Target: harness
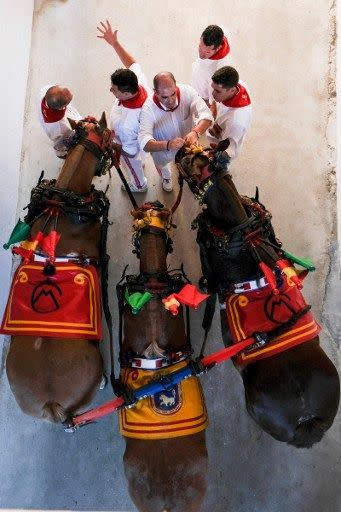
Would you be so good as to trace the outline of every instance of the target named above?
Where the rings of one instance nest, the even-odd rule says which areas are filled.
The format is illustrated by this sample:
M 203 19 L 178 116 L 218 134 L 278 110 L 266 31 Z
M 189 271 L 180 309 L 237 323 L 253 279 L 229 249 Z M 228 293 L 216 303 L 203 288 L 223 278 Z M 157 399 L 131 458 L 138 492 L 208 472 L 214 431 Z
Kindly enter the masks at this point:
M 92 185 L 89 193 L 83 195 L 75 193 L 69 190 L 61 189 L 55 186 L 56 180 L 47 180 L 41 179 L 37 186 L 32 189 L 31 193 L 30 202 L 26 207 L 28 210 L 24 220 L 31 225 L 43 215 L 48 213 L 52 210 L 54 215 L 61 214 L 65 215 L 73 224 L 83 224 L 95 221 L 101 218 L 104 214 L 107 208 L 108 200 L 104 192 L 98 190 Z
M 47 275 L 56 272 L 52 264 L 61 261 L 71 261 L 82 266 L 91 264 L 101 268 L 101 279 L 102 305 L 109 333 L 111 366 L 111 382 L 115 382 L 114 371 L 113 338 L 111 314 L 108 303 L 108 267 L 109 257 L 106 251 L 107 239 L 107 233 L 109 224 L 108 215 L 110 204 L 105 192 L 99 191 L 92 185 L 90 191 L 85 194 L 79 194 L 72 191 L 56 187 L 56 180 L 43 180 L 44 172 L 43 170 L 36 186 L 31 192 L 30 203 L 25 207 L 29 210 L 24 219 L 27 224 L 31 226 L 42 216 L 46 214 L 46 220 L 36 240 L 38 244 L 49 222 L 53 220 L 53 228 L 56 234 L 59 216 L 64 215 L 73 224 L 81 225 L 101 220 L 99 251 L 99 258 L 94 258 L 88 255 L 78 254 L 69 254 L 59 258 L 51 258 L 36 250 L 32 250 L 28 256 L 36 261 L 45 261 L 44 271 Z M 114 162 L 114 155 L 112 149 L 112 131 L 106 128 L 100 136 L 94 129 L 88 134 L 82 124 L 78 123 L 74 135 L 68 142 L 69 150 L 79 144 L 94 154 L 98 161 L 95 175 L 99 176 L 109 171 Z M 82 121 L 98 125 L 96 118 L 88 117 Z M 13 247 L 12 251 L 20 254 L 20 248 Z

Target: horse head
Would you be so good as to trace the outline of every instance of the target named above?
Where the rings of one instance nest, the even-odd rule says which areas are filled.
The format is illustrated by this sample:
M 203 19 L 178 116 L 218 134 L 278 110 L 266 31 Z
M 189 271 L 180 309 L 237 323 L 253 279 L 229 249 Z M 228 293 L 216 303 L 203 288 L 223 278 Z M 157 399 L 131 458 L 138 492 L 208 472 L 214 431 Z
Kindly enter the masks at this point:
M 98 122 L 94 117 L 89 116 L 78 122 L 68 118 L 71 127 L 74 131 L 67 144 L 69 148 L 66 156 L 65 161 L 56 184 L 60 188 L 66 188 L 74 191 L 78 193 L 83 193 L 87 192 L 91 184 L 93 177 L 102 175 L 106 173 L 116 161 L 119 156 L 117 149 L 112 140 L 112 132 L 107 126 L 105 111 Z
M 230 228 L 242 223 L 248 218 L 242 204 L 242 200 L 235 187 L 228 170 L 230 158 L 226 151 L 227 143 L 214 148 L 190 147 L 185 146 L 179 150 L 175 157 L 175 161 L 180 175 L 188 184 L 190 189 L 198 200 L 200 204 L 205 204 L 210 216 L 220 222 L 224 222 L 226 228 Z
M 152 272 L 164 271 L 166 267 L 166 258 L 168 253 L 172 252 L 172 241 L 169 235 L 169 231 L 174 226 L 172 223 L 172 212 L 158 201 L 145 203 L 135 210 L 130 213 L 133 217 L 133 240 L 134 252 L 140 260 L 140 270 L 145 273 Z

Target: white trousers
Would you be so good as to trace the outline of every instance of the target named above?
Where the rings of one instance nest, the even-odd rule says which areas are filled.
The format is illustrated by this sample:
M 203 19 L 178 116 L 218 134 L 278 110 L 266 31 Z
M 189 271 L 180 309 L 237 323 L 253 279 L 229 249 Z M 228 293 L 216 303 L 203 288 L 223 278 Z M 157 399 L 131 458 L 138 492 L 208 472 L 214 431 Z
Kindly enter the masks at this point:
M 142 188 L 147 184 L 147 180 L 144 174 L 144 168 L 145 154 L 141 150 L 138 154 L 133 157 L 129 157 L 122 155 L 121 158 L 121 163 L 131 176 L 132 181 L 138 188 Z

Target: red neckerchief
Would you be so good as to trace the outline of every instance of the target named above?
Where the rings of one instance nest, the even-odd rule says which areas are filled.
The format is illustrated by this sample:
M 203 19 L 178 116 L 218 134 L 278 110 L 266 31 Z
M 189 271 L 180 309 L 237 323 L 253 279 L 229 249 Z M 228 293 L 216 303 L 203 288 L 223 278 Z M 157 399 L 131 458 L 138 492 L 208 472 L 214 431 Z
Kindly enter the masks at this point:
M 219 60 L 225 57 L 230 51 L 229 43 L 228 42 L 226 37 L 224 35 L 222 46 L 213 56 L 209 57 L 210 60 Z
M 238 92 L 231 98 L 222 102 L 225 106 L 229 107 L 238 108 L 246 106 L 252 103 L 251 102 L 248 92 L 241 84 L 237 84 Z
M 47 123 L 53 123 L 59 121 L 64 117 L 66 109 L 66 107 L 62 109 L 54 109 L 49 107 L 46 102 L 45 97 L 44 97 L 41 103 L 41 109 L 44 121 Z
M 154 103 L 161 109 L 167 112 L 171 112 L 175 110 L 179 106 L 180 102 L 180 90 L 177 86 L 176 91 L 178 105 L 172 109 L 166 109 L 160 102 L 157 97 L 155 93 L 154 92 L 153 99 Z
M 140 85 L 138 88 L 138 91 L 137 95 L 130 99 L 126 100 L 120 100 L 118 104 L 130 109 L 134 109 L 141 108 L 147 98 L 148 94 L 144 87 Z

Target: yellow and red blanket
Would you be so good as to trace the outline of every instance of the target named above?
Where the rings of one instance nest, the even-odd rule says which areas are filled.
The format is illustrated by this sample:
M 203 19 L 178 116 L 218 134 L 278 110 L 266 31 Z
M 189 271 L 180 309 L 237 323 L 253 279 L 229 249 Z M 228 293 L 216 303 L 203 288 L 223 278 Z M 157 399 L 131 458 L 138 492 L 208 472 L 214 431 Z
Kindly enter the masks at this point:
M 197 377 L 191 377 L 172 387 L 140 401 L 132 408 L 119 411 L 119 421 L 120 431 L 123 436 L 141 439 L 164 439 L 189 435 L 202 431 L 208 426 L 208 419 L 201 386 Z M 121 369 L 121 377 L 123 382 L 129 389 L 135 389 L 149 383 L 153 380 L 187 366 L 187 362 L 183 361 L 169 367 L 154 371 L 131 368 Z
M 55 264 L 56 272 L 53 276 L 47 276 L 43 273 L 44 263 L 35 262 L 27 264 L 21 264 L 14 275 L 8 301 L 3 318 L 0 332 L 4 334 L 17 335 L 35 335 L 49 337 L 93 339 L 101 339 L 102 335 L 100 290 L 97 269 L 91 265 L 83 267 L 70 263 L 59 263 Z
M 278 295 L 274 295 L 268 286 L 262 289 L 251 291 L 246 293 L 232 294 L 227 297 L 226 306 L 227 320 L 234 343 L 237 343 L 252 336 L 255 332 L 269 332 L 290 320 L 293 314 L 301 311 L 307 306 L 302 294 L 294 284 L 286 277 Z M 314 319 L 312 314 L 308 312 L 299 318 L 297 322 L 284 333 L 277 337 L 264 347 L 243 352 L 234 358 L 238 365 L 244 365 L 259 359 L 270 357 L 275 354 L 312 339 L 318 335 L 321 329 Z

